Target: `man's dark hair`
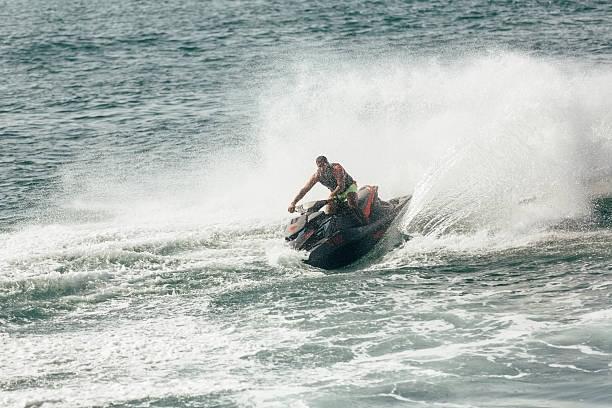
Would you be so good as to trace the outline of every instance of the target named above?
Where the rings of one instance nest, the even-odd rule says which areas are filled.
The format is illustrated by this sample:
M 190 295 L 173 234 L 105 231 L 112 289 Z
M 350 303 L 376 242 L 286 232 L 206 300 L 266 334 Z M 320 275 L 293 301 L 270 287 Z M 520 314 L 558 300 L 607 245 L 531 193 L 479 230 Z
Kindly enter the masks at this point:
M 327 158 L 325 156 L 321 155 L 316 158 L 316 163 L 317 165 L 321 163 L 329 163 Z

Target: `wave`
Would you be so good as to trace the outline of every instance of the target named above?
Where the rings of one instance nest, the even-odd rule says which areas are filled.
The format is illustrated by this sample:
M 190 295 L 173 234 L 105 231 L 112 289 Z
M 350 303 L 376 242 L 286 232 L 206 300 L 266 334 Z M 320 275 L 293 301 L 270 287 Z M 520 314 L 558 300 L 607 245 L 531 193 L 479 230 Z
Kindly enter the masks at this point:
M 2 237 L 3 255 L 12 260 L 14 249 L 33 260 L 41 250 L 43 259 L 51 259 L 64 248 L 77 250 L 104 231 L 117 235 L 117 265 L 131 268 L 142 263 L 143 250 L 163 259 L 143 261 L 147 263 L 164 262 L 176 253 L 200 253 L 220 234 L 232 241 L 225 252 L 210 250 L 210 262 L 255 262 L 281 268 L 292 266 L 299 257 L 289 256 L 274 243 L 280 242 L 287 204 L 314 170 L 314 158 L 322 153 L 343 164 L 359 184 L 378 184 L 382 199 L 413 193 L 413 200 L 400 225 L 404 233 L 432 238 L 440 243 L 467 240 L 465 247 L 491 244 L 491 235 L 504 242 L 522 243 L 565 221 L 600 217 L 596 227 L 606 226 L 607 212 L 597 202 L 612 194 L 612 115 L 608 106 L 612 91 L 612 74 L 607 68 L 504 51 L 494 51 L 477 55 L 420 57 L 413 55 L 396 55 L 385 58 L 356 55 L 303 56 L 273 64 L 264 87 L 243 91 L 256 97 L 256 107 L 235 105 L 235 114 L 251 114 L 251 127 L 227 130 L 227 139 L 213 138 L 215 145 L 195 148 L 208 154 L 145 168 L 135 149 L 125 149 L 125 157 L 105 157 L 103 147 L 93 163 L 77 160 L 63 169 L 60 194 L 49 197 L 49 209 L 31 225 Z M 63 268 L 98 269 L 96 257 L 64 260 Z M 38 249 L 37 224 L 41 224 L 45 241 L 58 227 L 67 239 L 49 239 Z M 235 247 L 254 247 L 239 261 L 230 260 Z M 328 194 L 317 185 L 305 200 Z M 42 261 L 40 273 L 49 270 Z

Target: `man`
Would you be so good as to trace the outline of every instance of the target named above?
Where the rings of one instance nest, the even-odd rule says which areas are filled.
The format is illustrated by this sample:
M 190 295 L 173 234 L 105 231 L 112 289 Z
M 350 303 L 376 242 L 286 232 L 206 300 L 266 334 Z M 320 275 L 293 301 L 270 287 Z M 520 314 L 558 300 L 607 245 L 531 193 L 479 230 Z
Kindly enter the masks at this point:
M 353 211 L 359 223 L 365 224 L 364 218 L 357 204 L 357 184 L 339 163 L 329 163 L 328 159 L 324 156 L 320 156 L 316 158 L 317 171 L 311 177 L 303 188 L 299 192 L 289 206 L 287 210 L 291 213 L 295 211 L 295 206 L 311 189 L 318 181 L 331 191 L 329 197 L 329 210 L 332 214 L 338 205 L 346 200 L 349 206 Z

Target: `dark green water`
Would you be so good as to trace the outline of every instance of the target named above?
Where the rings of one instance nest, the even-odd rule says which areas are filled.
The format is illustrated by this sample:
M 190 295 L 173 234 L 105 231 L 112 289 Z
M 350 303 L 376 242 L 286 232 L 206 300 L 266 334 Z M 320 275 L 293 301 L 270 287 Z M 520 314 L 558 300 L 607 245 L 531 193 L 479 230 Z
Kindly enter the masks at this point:
M 30 1 L 0 1 L 0 405 L 10 407 L 573 407 L 608 407 L 612 402 L 612 198 L 612 7 L 609 2 L 364 2 Z M 343 164 L 360 184 L 377 184 L 383 198 L 413 193 L 413 201 L 397 227 L 412 238 L 396 247 L 391 237 L 359 263 L 331 274 L 309 267 L 282 241 L 288 203 L 312 172 L 319 153 Z M 328 194 L 318 186 L 306 199 Z

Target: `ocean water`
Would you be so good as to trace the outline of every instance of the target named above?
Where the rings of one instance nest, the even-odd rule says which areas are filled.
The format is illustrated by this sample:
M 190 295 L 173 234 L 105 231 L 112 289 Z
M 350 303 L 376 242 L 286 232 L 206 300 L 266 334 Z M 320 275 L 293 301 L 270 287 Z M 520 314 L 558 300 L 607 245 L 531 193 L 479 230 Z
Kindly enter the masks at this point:
M 611 407 L 612 397 L 612 4 L 607 1 L 416 1 L 264 2 L 171 0 L 165 1 L 0 0 L 0 407 L 287 407 L 310 408 L 353 407 Z M 310 267 L 282 241 L 287 205 L 312 172 L 319 153 L 343 164 L 359 184 L 376 184 L 383 199 L 412 193 L 411 205 L 397 222 L 398 231 L 411 238 L 398 244 L 392 235 L 359 263 L 331 273 Z M 305 199 L 317 199 L 327 193 L 317 186 Z

